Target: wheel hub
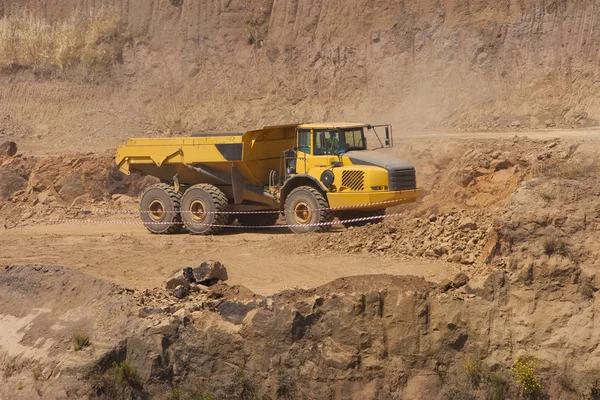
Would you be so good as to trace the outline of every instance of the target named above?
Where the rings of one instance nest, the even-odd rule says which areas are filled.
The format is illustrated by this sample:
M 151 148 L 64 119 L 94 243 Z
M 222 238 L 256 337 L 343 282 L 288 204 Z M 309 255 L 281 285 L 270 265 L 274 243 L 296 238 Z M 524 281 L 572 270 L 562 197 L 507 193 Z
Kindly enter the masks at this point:
M 294 212 L 295 220 L 300 224 L 305 224 L 309 223 L 312 219 L 312 211 L 309 205 L 305 202 L 298 202 L 294 208 Z
M 207 215 L 206 212 L 206 207 L 203 201 L 199 200 L 195 200 L 191 203 L 190 208 L 190 210 L 191 216 L 194 221 L 195 222 L 199 222 L 197 223 L 204 221 Z
M 166 207 L 163 201 L 159 199 L 153 199 L 149 206 L 149 215 L 152 220 L 158 222 L 162 221 L 164 218 L 166 213 L 165 211 Z

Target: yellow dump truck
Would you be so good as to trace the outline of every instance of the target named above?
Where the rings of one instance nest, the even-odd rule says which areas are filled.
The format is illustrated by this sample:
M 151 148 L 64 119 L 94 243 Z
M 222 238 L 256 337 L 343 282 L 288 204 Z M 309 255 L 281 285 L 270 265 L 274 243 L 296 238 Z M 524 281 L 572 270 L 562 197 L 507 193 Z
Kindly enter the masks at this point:
M 336 216 L 347 226 L 381 221 L 387 208 L 417 200 L 421 192 L 417 187 L 414 167 L 405 161 L 367 148 L 367 138 L 376 140 L 379 147 L 392 147 L 392 129 L 390 125 L 372 125 L 357 123 L 313 123 L 273 126 L 238 134 L 202 133 L 180 138 L 133 139 L 118 148 L 116 163 L 125 175 L 133 171 L 159 178 L 162 183 L 148 188 L 142 196 L 140 204 L 140 215 L 147 229 L 154 233 L 174 233 L 183 228 L 194 234 L 214 234 L 237 220 L 240 225 L 254 227 L 274 225 L 281 214 L 294 234 L 327 230 Z M 366 217 L 370 219 L 358 221 L 349 221 Z

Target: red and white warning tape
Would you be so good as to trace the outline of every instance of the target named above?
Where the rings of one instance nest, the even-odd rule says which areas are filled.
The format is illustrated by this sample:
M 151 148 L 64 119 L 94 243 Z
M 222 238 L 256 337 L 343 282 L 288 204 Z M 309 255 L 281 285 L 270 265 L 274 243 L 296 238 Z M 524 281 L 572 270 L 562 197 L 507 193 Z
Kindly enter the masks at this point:
M 109 209 L 85 209 L 70 207 L 33 206 L 19 206 L 19 208 L 35 211 L 57 211 L 91 213 L 120 214 L 128 214 L 151 213 L 151 211 L 125 210 Z M 392 203 L 398 203 L 398 199 L 371 203 L 341 207 L 325 208 L 313 209 L 310 211 L 318 211 L 327 210 L 336 211 L 384 205 Z M 203 212 L 206 214 L 264 214 L 285 213 L 285 210 L 268 210 L 266 211 L 245 211 Z M 177 211 L 177 213 L 189 213 L 193 211 Z M 176 211 L 163 211 L 163 213 L 173 213 Z
M 301 227 L 328 226 L 376 220 L 380 220 L 385 218 L 398 217 L 403 215 L 403 213 L 397 213 L 393 214 L 388 214 L 380 216 L 373 216 L 337 221 L 308 224 L 287 224 L 263 226 L 247 226 L 229 225 L 207 224 L 195 224 L 193 225 L 208 226 L 212 226 L 224 228 L 260 229 L 282 228 Z M 67 219 L 34 219 L 33 222 L 40 223 L 65 223 L 98 224 L 138 225 L 169 225 L 176 224 L 183 225 L 183 222 L 176 222 L 172 223 L 158 222 L 128 221 L 91 220 Z

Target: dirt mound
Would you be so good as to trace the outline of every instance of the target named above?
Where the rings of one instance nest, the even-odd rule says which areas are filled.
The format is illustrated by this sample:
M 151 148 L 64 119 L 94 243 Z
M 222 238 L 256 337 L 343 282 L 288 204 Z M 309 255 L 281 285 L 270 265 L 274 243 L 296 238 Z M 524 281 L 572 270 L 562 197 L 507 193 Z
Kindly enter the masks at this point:
M 0 386 L 0 395 L 9 398 L 36 396 L 41 393 L 48 398 L 59 398 L 67 386 L 76 392 L 81 389 L 76 378 L 82 367 L 118 344 L 120 338 L 131 328 L 126 315 L 133 303 L 127 291 L 108 282 L 95 279 L 58 266 L 27 265 L 5 267 L 0 272 L 0 368 L 3 372 L 3 382 Z M 74 347 L 76 335 L 87 338 L 91 344 L 78 352 Z
M 111 155 L 101 156 L 90 155 L 86 156 L 46 157 L 0 157 L 0 215 L 6 216 L 0 227 L 8 228 L 25 223 L 30 218 L 80 218 L 89 217 L 89 213 L 78 209 L 137 209 L 136 202 L 130 199 L 140 194 L 149 185 L 155 181 L 154 177 L 140 178 L 134 175 L 126 176 L 119 172 Z M 68 208 L 67 213 L 60 208 Z M 120 218 L 128 216 L 124 213 Z
M 480 212 L 464 212 L 437 216 L 433 214 L 426 218 L 411 217 L 390 219 L 381 224 L 371 225 L 364 228 L 352 228 L 344 232 L 328 235 L 313 236 L 298 248 L 299 252 L 309 254 L 326 251 L 362 253 L 370 253 L 387 257 L 411 256 L 418 257 L 439 258 L 447 261 L 472 265 L 482 256 L 492 219 L 490 215 L 485 216 Z

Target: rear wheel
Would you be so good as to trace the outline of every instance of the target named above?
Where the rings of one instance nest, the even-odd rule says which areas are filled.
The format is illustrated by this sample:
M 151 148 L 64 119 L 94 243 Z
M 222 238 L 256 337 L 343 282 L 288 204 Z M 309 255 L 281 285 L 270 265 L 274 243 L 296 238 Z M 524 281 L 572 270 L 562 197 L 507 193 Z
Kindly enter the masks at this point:
M 238 214 L 237 219 L 240 225 L 247 227 L 254 227 L 252 226 L 261 227 L 270 226 L 275 225 L 279 217 L 278 213 L 274 212 L 272 213 L 244 214 Z
M 293 233 L 306 233 L 327 231 L 331 228 L 331 224 L 323 225 L 317 225 L 323 223 L 328 223 L 333 221 L 334 216 L 324 195 L 315 188 L 308 186 L 302 186 L 293 190 L 286 199 L 285 206 L 285 215 L 286 221 Z
M 190 187 L 184 194 L 181 203 L 181 217 L 183 222 L 190 233 L 201 235 L 209 235 L 218 233 L 223 227 L 217 225 L 227 225 L 229 219 L 231 214 L 227 214 L 228 206 L 227 198 L 223 192 L 215 186 L 208 184 L 199 184 Z
M 146 228 L 151 232 L 157 234 L 171 234 L 179 232 L 183 226 L 181 221 L 180 208 L 182 193 L 178 192 L 168 184 L 158 184 L 149 188 L 143 193 L 140 204 L 140 216 Z
M 357 227 L 364 226 L 368 224 L 375 224 L 380 223 L 384 220 L 386 213 L 385 208 L 380 210 L 366 211 L 345 211 L 339 212 L 338 217 L 341 221 L 348 220 L 370 217 L 381 217 L 379 218 L 374 218 L 362 221 L 357 221 L 342 223 L 346 228 L 353 227 Z

